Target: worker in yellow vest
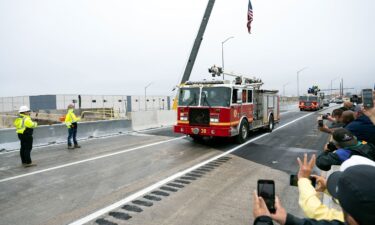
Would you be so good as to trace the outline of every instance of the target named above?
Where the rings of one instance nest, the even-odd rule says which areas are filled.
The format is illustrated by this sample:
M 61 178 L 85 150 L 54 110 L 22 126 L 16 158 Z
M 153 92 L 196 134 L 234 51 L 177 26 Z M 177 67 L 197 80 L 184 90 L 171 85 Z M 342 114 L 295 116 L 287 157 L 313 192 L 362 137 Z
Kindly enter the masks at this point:
M 74 108 L 75 108 L 74 104 L 69 104 L 67 113 L 65 117 L 65 123 L 68 129 L 68 149 L 80 148 L 81 147 L 78 143 L 76 138 L 78 125 L 77 123 L 80 119 L 80 117 L 77 117 L 74 113 Z M 71 139 L 73 139 L 74 147 L 72 145 Z
M 16 132 L 20 141 L 21 144 L 20 153 L 22 164 L 25 168 L 26 167 L 36 166 L 36 164 L 32 162 L 30 154 L 31 154 L 32 147 L 33 143 L 33 129 L 37 127 L 37 123 L 32 121 L 30 117 L 30 109 L 26 106 L 21 106 L 19 110 L 19 117 L 14 121 L 14 125 L 16 128 Z

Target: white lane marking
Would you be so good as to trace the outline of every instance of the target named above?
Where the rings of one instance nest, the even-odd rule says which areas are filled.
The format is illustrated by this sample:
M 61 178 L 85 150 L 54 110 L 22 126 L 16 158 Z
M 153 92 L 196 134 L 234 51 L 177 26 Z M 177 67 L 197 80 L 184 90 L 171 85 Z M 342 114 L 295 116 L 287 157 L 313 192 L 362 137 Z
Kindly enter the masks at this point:
M 219 158 L 227 155 L 235 151 L 248 144 L 273 133 L 265 133 L 246 142 L 228 151 L 218 155 L 189 168 L 168 177 L 156 183 L 137 192 L 113 204 L 99 210 L 89 215 L 69 224 L 72 225 L 80 225 L 88 222 L 102 215 L 123 205 L 140 197 L 165 184 L 198 168 L 215 160 Z M 275 129 L 274 132 L 283 128 L 284 127 L 296 122 L 308 116 L 314 115 L 310 113 L 305 115 L 283 125 Z
M 74 165 L 81 164 L 87 162 L 112 156 L 129 152 L 136 150 L 153 146 L 166 143 L 185 138 L 185 135 L 181 137 L 175 138 L 163 141 L 156 142 L 154 143 L 141 146 L 116 152 L 108 154 L 90 158 L 83 160 L 78 161 L 58 166 L 45 169 L 32 172 L 20 175 L 2 179 L 1 178 L 0 183 L 12 180 L 37 174 L 41 173 L 55 170 L 63 168 Z

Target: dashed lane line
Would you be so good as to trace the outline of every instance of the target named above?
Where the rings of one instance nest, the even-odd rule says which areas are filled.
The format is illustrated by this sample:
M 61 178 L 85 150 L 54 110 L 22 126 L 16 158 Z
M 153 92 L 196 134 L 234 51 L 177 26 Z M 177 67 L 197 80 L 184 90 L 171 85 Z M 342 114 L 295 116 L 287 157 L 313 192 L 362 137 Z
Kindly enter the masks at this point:
M 175 138 L 163 141 L 156 142 L 154 143 L 141 146 L 116 152 L 95 157 L 89 158 L 87 159 L 74 162 L 65 164 L 58 166 L 45 169 L 32 172 L 16 176 L 5 178 L 0 180 L 0 183 L 17 179 L 29 176 L 38 174 L 55 170 L 71 166 L 88 162 L 93 161 L 99 159 L 105 158 L 133 151 L 144 148 L 151 147 L 157 145 L 166 143 L 185 138 L 185 135 L 181 137 Z
M 99 210 L 89 215 L 69 224 L 72 225 L 79 225 L 87 223 L 96 218 L 117 208 L 121 207 L 121 206 L 130 202 L 164 185 L 165 184 L 170 182 L 190 172 L 211 162 L 229 154 L 245 146 L 250 143 L 269 135 L 273 133 L 266 133 L 250 140 L 236 147 L 216 156 L 202 162 L 184 170 L 179 172 L 164 179 L 158 182 L 135 193 L 115 203 Z M 314 113 L 309 113 L 285 124 L 275 129 L 273 132 L 275 132 L 287 126 L 296 122 L 309 116 L 314 115 Z

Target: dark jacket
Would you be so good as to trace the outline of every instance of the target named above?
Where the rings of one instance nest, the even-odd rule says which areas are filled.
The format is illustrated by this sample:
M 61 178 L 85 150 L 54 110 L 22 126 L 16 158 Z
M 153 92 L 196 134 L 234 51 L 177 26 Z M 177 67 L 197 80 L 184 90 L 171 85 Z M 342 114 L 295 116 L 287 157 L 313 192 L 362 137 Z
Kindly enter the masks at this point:
M 318 221 L 314 219 L 306 219 L 308 218 L 301 219 L 294 216 L 290 214 L 287 214 L 287 217 L 285 225 L 346 225 L 343 222 L 335 220 L 330 221 L 324 220 L 320 220 Z M 272 219 L 270 217 L 266 216 L 262 216 L 255 219 L 257 220 L 254 221 L 254 225 L 273 225 Z
M 375 126 L 371 121 L 366 115 L 362 115 L 344 127 L 345 128 L 351 132 L 356 136 L 358 140 L 365 141 L 370 143 L 375 144 Z
M 370 143 L 368 144 L 361 144 L 359 143 L 358 145 L 345 148 L 341 148 L 333 152 L 329 152 L 325 151 L 319 154 L 316 160 L 316 166 L 320 169 L 326 171 L 330 170 L 332 165 L 341 165 L 344 161 L 348 159 L 353 155 L 359 155 L 368 158 L 372 160 L 375 160 L 375 146 Z

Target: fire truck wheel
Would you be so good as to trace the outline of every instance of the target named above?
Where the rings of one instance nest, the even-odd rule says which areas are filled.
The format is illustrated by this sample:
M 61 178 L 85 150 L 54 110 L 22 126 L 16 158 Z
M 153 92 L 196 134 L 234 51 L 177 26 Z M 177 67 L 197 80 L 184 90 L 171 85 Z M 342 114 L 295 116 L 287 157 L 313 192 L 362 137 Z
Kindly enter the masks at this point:
M 241 143 L 240 144 L 245 142 L 248 137 L 249 133 L 249 125 L 247 121 L 246 120 L 242 120 L 241 124 L 240 125 L 239 131 L 239 135 L 237 135 L 236 140 L 237 143 Z
M 267 128 L 266 126 L 266 130 L 269 132 L 272 132 L 273 128 L 274 130 L 274 125 L 275 125 L 273 116 L 272 114 L 269 118 L 269 122 Z

